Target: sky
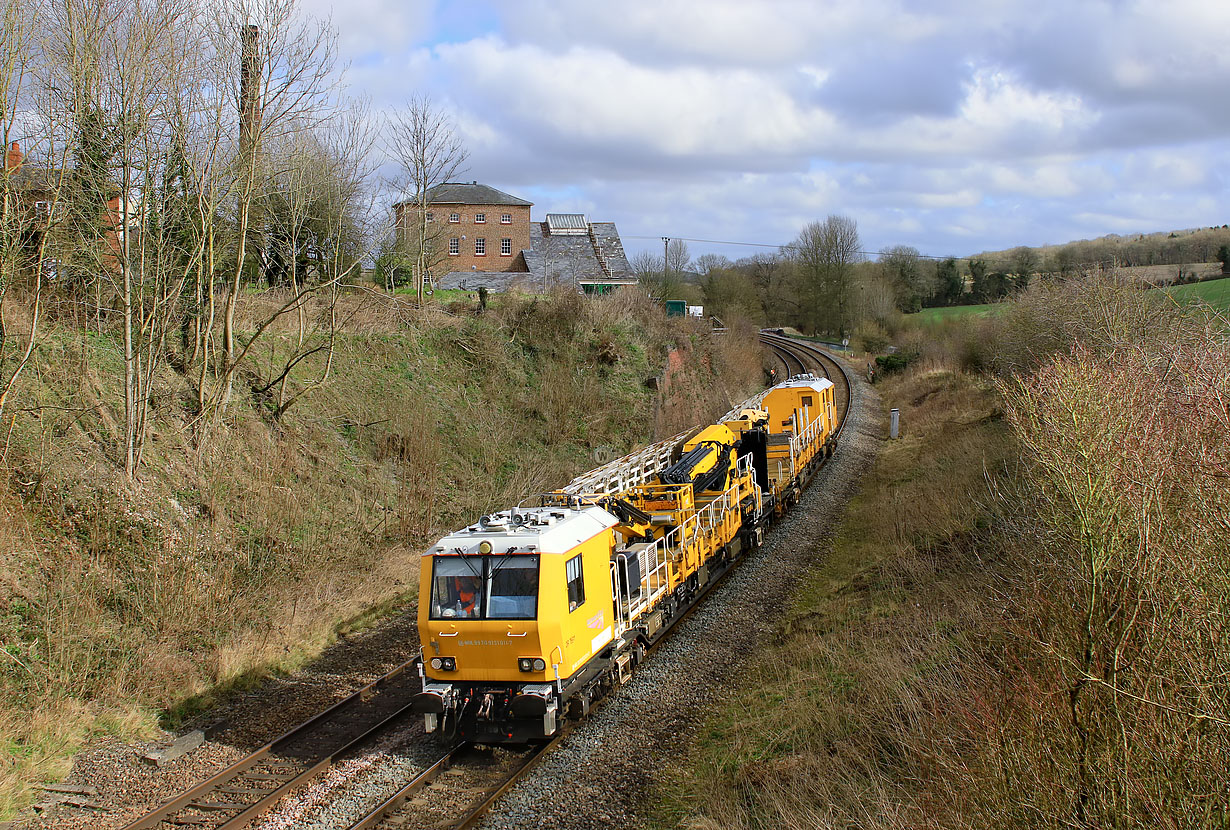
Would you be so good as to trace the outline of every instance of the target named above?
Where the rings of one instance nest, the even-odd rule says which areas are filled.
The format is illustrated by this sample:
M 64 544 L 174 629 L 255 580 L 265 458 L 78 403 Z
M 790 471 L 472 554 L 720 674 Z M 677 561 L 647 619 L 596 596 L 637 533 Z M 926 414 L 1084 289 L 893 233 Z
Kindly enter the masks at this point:
M 615 2 L 428 2 L 424 0 L 302 0 L 305 12 L 333 21 L 351 93 L 367 96 L 376 110 L 391 110 L 422 93 L 451 115 L 470 156 L 463 180 L 477 180 L 534 202 L 533 218 L 569 211 L 616 223 L 628 252 L 661 251 L 661 237 L 779 245 L 791 241 L 806 224 L 836 213 L 855 219 L 865 251 L 903 244 L 939 256 L 1230 222 L 1230 0 L 1005 0 L 905 2 L 894 0 L 619 0 Z M 740 257 L 773 248 L 689 241 L 690 252 Z

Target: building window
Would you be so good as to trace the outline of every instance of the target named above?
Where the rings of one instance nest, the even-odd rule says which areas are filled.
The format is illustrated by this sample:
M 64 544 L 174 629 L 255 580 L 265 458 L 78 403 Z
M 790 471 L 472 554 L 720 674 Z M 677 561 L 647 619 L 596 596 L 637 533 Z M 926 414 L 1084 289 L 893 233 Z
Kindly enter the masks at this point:
M 585 596 L 583 576 L 582 558 L 579 554 L 566 562 L 566 571 L 567 589 L 570 611 L 574 610 L 584 604 Z
M 510 256 L 512 253 L 512 242 L 511 238 L 502 238 L 500 245 L 500 252 L 502 256 Z
M 455 256 L 460 254 L 459 238 L 449 238 L 449 255 Z
M 507 213 L 503 213 L 501 216 L 501 224 L 511 224 L 512 220 L 511 214 Z
M 476 256 L 485 256 L 485 238 L 475 238 L 474 243 L 474 252 Z
M 449 223 L 456 223 L 460 222 L 460 213 L 450 213 L 449 218 Z
M 431 212 L 427 212 L 425 215 L 425 219 L 428 224 L 434 222 L 434 214 Z
M 474 219 L 475 223 L 486 223 L 486 217 L 485 213 L 476 213 Z

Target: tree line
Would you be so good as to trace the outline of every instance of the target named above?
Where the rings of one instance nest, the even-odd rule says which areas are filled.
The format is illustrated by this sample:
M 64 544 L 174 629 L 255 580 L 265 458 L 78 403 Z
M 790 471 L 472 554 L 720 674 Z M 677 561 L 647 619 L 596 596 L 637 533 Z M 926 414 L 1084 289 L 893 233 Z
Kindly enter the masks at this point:
M 776 250 L 734 260 L 713 253 L 691 259 L 685 241 L 672 238 L 663 257 L 644 252 L 635 255 L 630 262 L 639 279 L 658 297 L 678 297 L 705 304 L 716 315 L 742 316 L 763 324 L 789 325 L 807 333 L 842 338 L 850 335 L 863 324 L 892 329 L 896 315 L 917 312 L 923 308 L 995 302 L 1027 289 L 1034 280 L 1064 280 L 1086 273 L 1147 264 L 1179 264 L 1220 261 L 1230 274 L 1230 227 L 1126 237 L 1111 237 L 1042 248 L 1024 246 L 967 257 L 928 257 L 912 246 L 895 245 L 870 255 L 863 251 L 856 222 L 847 216 L 833 215 L 807 225 L 793 241 Z
M 421 96 L 387 118 L 374 118 L 363 100 L 347 94 L 333 27 L 300 12 L 296 0 L 0 0 L 0 127 L 7 158 L 0 180 L 0 417 L 14 408 L 13 397 L 50 320 L 115 339 L 122 353 L 124 381 L 122 465 L 132 477 L 141 464 L 155 379 L 161 366 L 170 365 L 191 387 L 189 406 L 199 425 L 226 415 L 238 386 L 267 403 L 273 419 L 330 377 L 342 286 L 353 281 L 391 227 L 374 207 L 382 190 L 434 186 L 428 157 L 441 141 L 452 154 L 451 174 L 464 159 L 451 135 L 451 122 Z M 239 320 L 240 298 L 254 289 L 270 291 L 255 318 Z M 254 361 L 256 348 L 289 319 L 294 335 Z M 381 158 L 394 158 L 395 177 L 377 175 Z

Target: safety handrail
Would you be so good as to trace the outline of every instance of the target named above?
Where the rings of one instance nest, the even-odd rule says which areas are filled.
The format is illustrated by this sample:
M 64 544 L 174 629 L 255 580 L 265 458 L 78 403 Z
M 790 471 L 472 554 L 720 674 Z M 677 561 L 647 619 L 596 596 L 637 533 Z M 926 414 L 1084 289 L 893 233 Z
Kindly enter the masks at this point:
M 679 444 L 687 440 L 696 430 L 692 429 L 649 445 L 639 450 L 607 463 L 574 479 L 558 492 L 573 495 L 585 493 L 621 493 L 647 482 L 655 475 L 668 466 Z

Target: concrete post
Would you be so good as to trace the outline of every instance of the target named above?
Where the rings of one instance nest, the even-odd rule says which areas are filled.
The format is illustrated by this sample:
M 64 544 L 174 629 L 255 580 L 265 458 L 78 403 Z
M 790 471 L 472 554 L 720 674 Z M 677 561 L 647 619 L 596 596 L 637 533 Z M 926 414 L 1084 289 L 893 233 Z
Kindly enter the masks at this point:
M 890 410 L 890 439 L 896 439 L 899 437 L 899 410 L 895 408 Z

